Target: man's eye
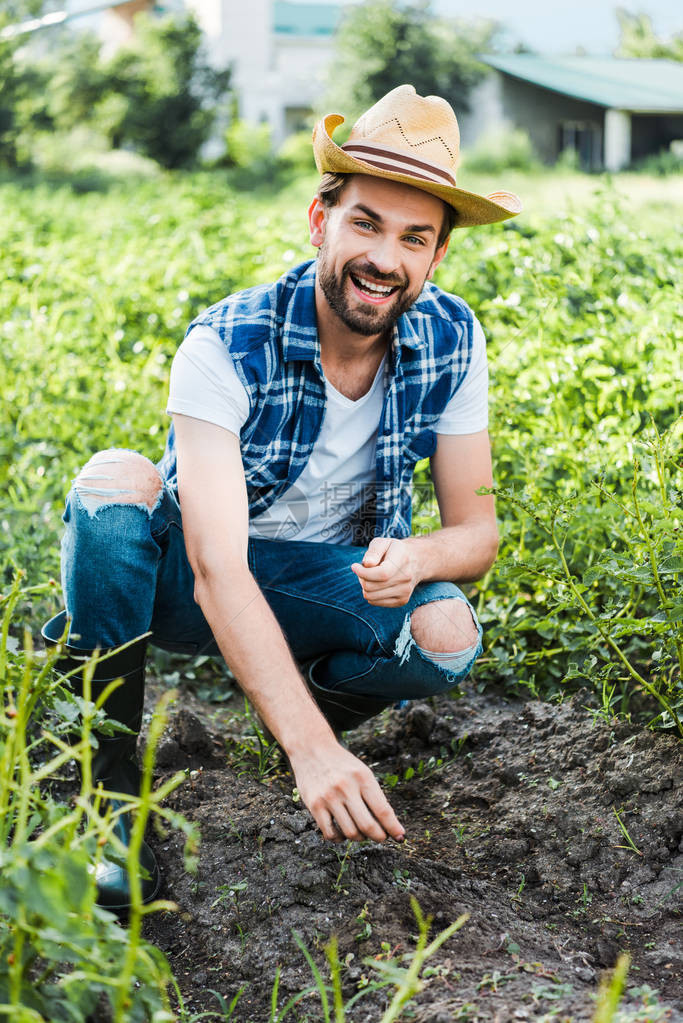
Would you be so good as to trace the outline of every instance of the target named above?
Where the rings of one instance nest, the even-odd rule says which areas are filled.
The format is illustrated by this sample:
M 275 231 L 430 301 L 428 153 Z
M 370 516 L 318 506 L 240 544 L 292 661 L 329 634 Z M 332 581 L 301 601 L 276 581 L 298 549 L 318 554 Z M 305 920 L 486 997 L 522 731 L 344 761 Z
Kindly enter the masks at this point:
M 406 241 L 410 244 L 424 245 L 424 239 L 419 236 L 410 235 L 406 237 Z
M 374 229 L 374 225 L 371 222 L 362 220 L 357 220 L 355 223 L 357 227 L 363 229 L 367 229 L 371 230 Z

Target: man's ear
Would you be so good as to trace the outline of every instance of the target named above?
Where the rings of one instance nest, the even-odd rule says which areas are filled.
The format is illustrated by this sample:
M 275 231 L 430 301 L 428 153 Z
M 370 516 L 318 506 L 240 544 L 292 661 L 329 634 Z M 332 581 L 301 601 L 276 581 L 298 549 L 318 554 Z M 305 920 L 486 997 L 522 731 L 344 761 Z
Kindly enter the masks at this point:
M 448 249 L 450 239 L 450 235 L 439 248 L 436 249 L 434 257 L 427 276 L 428 279 L 432 279 L 434 272 L 444 257 Z
M 317 194 L 313 199 L 308 209 L 310 240 L 311 244 L 317 248 L 321 246 L 324 239 L 324 233 L 326 214 L 326 210 Z

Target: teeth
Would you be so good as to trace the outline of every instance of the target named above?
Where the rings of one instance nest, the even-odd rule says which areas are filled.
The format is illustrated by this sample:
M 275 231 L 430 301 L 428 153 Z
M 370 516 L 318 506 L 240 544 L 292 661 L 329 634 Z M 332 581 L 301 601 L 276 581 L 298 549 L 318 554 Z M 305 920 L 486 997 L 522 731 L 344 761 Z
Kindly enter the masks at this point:
M 367 290 L 380 294 L 388 294 L 394 290 L 394 286 L 384 286 L 373 283 L 361 277 L 357 278 L 362 287 Z

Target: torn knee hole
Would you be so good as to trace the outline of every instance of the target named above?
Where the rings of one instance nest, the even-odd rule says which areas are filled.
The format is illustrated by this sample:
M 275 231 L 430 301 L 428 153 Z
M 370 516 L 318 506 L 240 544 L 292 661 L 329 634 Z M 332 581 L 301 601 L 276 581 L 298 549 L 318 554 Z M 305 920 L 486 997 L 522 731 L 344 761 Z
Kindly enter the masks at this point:
M 435 653 L 455 653 L 469 649 L 478 642 L 478 631 L 470 607 L 464 600 L 457 598 L 449 598 L 441 601 L 434 601 L 416 608 L 412 615 L 410 629 L 413 640 L 423 650 Z
M 84 505 L 89 509 L 106 504 L 132 504 L 146 506 L 150 511 L 154 510 L 159 498 L 163 484 L 161 477 L 153 463 L 138 453 L 122 450 L 112 449 L 107 451 L 99 452 L 90 459 L 74 481 L 74 487 Z

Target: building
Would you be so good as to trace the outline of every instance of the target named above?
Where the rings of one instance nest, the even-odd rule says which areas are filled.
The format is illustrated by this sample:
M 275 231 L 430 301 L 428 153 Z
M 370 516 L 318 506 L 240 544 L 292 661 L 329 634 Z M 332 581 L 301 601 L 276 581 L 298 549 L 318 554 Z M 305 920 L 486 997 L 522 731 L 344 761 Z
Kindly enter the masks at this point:
M 545 57 L 528 54 L 508 54 L 481 58 L 493 70 L 472 96 L 472 114 L 463 118 L 463 137 L 468 144 L 475 143 L 478 136 L 499 126 L 508 125 L 525 130 L 541 158 L 548 163 L 554 162 L 563 150 L 575 150 L 583 169 L 620 170 L 639 158 L 669 148 L 674 140 L 683 140 L 683 63 L 665 60 L 627 59 L 584 57 Z
M 309 126 L 310 115 L 326 88 L 326 75 L 333 56 L 335 31 L 341 14 L 340 6 L 311 3 L 296 3 L 280 0 L 186 0 L 186 6 L 193 11 L 205 34 L 210 59 L 217 66 L 232 64 L 234 85 L 238 97 L 240 117 L 252 123 L 270 123 L 274 144 L 279 144 L 288 134 Z

